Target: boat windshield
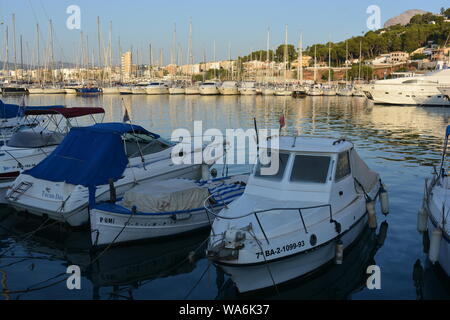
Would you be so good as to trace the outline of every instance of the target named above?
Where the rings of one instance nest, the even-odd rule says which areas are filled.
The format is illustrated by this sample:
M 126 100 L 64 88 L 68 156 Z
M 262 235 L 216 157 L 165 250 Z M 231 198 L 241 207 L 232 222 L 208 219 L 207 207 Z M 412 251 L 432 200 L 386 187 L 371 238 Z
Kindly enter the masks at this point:
M 279 155 L 279 164 L 277 173 L 272 175 L 262 174 L 261 169 L 264 168 L 270 168 L 272 164 L 272 162 L 268 162 L 270 163 L 266 165 L 262 165 L 259 161 L 256 167 L 255 176 L 256 177 L 268 180 L 281 181 L 283 178 L 286 166 L 288 162 L 289 156 L 289 154 L 281 153 Z M 270 158 L 271 154 L 268 154 L 269 158 Z
M 330 166 L 331 158 L 328 156 L 297 155 L 296 155 L 290 179 L 291 182 L 316 183 L 326 183 Z
M 123 136 L 123 138 L 125 145 L 125 149 L 126 153 L 129 158 L 137 157 L 143 155 L 147 155 L 159 152 L 171 147 L 170 144 L 160 139 L 156 139 L 150 135 L 144 134 L 132 133 L 128 133 Z
M 41 147 L 57 145 L 61 143 L 65 136 L 65 135 L 61 133 L 48 131 L 43 131 L 28 130 L 24 131 L 19 131 L 13 135 L 9 141 L 7 142 L 7 146 L 17 148 L 39 148 Z

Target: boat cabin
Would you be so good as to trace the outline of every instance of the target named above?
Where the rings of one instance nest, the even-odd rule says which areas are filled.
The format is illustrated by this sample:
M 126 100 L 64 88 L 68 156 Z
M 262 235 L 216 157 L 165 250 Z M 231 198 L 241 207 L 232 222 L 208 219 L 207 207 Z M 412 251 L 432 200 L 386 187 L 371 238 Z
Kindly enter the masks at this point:
M 251 195 L 269 198 L 275 201 L 291 201 L 315 204 L 325 204 L 332 203 L 335 209 L 341 208 L 355 199 L 357 195 L 357 189 L 362 187 L 366 190 L 371 190 L 373 186 L 378 180 L 378 175 L 370 170 L 359 157 L 353 147 L 353 143 L 343 140 L 308 137 L 281 137 L 279 141 L 278 154 L 278 170 L 273 170 L 274 174 L 267 174 L 269 167 L 277 167 L 272 158 L 268 164 L 261 164 L 263 160 L 255 166 L 254 172 L 249 182 L 246 192 Z

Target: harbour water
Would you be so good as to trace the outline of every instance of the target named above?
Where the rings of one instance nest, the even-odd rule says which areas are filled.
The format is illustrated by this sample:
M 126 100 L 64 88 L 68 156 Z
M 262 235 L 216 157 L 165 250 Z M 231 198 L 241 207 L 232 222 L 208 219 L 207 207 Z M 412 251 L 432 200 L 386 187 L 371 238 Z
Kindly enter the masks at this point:
M 416 231 L 417 213 L 421 205 L 425 179 L 439 161 L 444 132 L 449 122 L 450 109 L 434 107 L 430 108 L 400 106 L 374 106 L 363 97 L 310 97 L 295 99 L 290 97 L 234 96 L 130 96 L 108 95 L 86 98 L 67 95 L 31 95 L 25 98 L 26 105 L 102 106 L 106 109 L 105 121 L 122 121 L 125 105 L 132 121 L 164 137 L 169 137 L 175 128 L 193 129 L 194 120 L 203 120 L 203 129 L 252 128 L 255 116 L 260 128 L 276 128 L 281 114 L 286 114 L 286 133 L 350 138 L 368 165 L 379 173 L 388 188 L 390 199 L 390 214 L 385 218 L 378 215 L 378 223 L 387 222 L 388 230 L 384 244 L 380 245 L 372 232 L 368 230 L 363 234 L 360 243 L 346 253 L 343 265 L 327 267 L 312 277 L 279 288 L 245 296 L 238 294 L 227 276 L 206 260 L 204 254 L 207 231 L 179 239 L 149 242 L 130 246 L 109 248 L 105 251 L 92 252 L 89 247 L 90 235 L 88 230 L 70 231 L 59 225 L 37 231 L 42 221 L 19 214 L 6 207 L 0 208 L 0 289 L 8 289 L 10 293 L 0 295 L 0 299 L 236 299 L 244 298 L 333 299 L 450 299 L 450 283 L 441 270 L 427 262 L 422 236 Z M 68 290 L 66 284 L 68 265 L 79 265 L 82 271 L 81 290 Z M 366 286 L 366 270 L 368 265 L 378 265 L 381 270 L 381 290 L 369 290 Z M 3 97 L 4 102 L 22 104 L 22 97 Z M 231 168 L 236 172 L 243 168 Z

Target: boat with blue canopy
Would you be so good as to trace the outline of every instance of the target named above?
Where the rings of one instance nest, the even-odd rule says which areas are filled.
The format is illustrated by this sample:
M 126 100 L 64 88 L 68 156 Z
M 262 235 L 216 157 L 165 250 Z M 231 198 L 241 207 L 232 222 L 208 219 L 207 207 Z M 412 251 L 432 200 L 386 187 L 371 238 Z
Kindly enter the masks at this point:
M 52 152 L 62 141 L 72 127 L 80 126 L 79 120 L 83 119 L 87 122 L 86 117 L 90 118 L 91 124 L 102 120 L 105 112 L 103 108 L 91 108 L 83 107 L 67 108 L 55 106 L 57 107 L 28 107 L 23 109 L 24 116 L 23 125 L 15 131 L 5 145 L 0 147 L 0 203 L 6 203 L 5 195 L 7 190 L 22 171 L 33 168 L 35 166 Z M 95 115 L 101 115 L 100 119 Z
M 88 207 L 89 191 L 99 201 L 108 200 L 109 183 L 111 179 L 115 182 L 118 195 L 122 195 L 135 186 L 146 181 L 178 178 L 201 179 L 203 164 L 185 164 L 175 165 L 172 160 L 171 155 L 174 144 L 149 131 L 137 125 L 121 123 L 103 123 L 87 127 L 72 128 L 62 143 L 43 161 L 33 168 L 22 173 L 16 180 L 6 195 L 10 205 L 19 210 L 42 216 L 46 215 L 51 219 L 61 221 L 75 227 L 83 225 L 89 221 Z M 191 154 L 204 151 L 195 149 Z

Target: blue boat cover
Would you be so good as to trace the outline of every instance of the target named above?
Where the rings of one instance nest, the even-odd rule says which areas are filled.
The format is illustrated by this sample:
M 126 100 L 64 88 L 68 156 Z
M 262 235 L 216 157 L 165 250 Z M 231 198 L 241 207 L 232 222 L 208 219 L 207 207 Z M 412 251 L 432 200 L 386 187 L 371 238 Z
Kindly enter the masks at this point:
M 5 119 L 9 119 L 23 116 L 23 111 L 24 109 L 35 110 L 41 110 L 57 108 L 63 108 L 65 107 L 60 105 L 50 106 L 38 106 L 22 107 L 18 105 L 14 104 L 8 104 L 2 103 L 4 102 L 0 100 L 0 118 Z
M 107 184 L 109 179 L 118 180 L 122 175 L 128 163 L 128 159 L 125 153 L 124 147 L 121 135 L 125 133 L 147 133 L 149 132 L 140 126 L 118 123 L 106 123 L 85 127 L 77 127 L 72 129 L 60 145 L 46 158 L 35 167 L 23 173 L 33 176 L 34 178 L 56 182 L 63 182 L 90 187 Z

